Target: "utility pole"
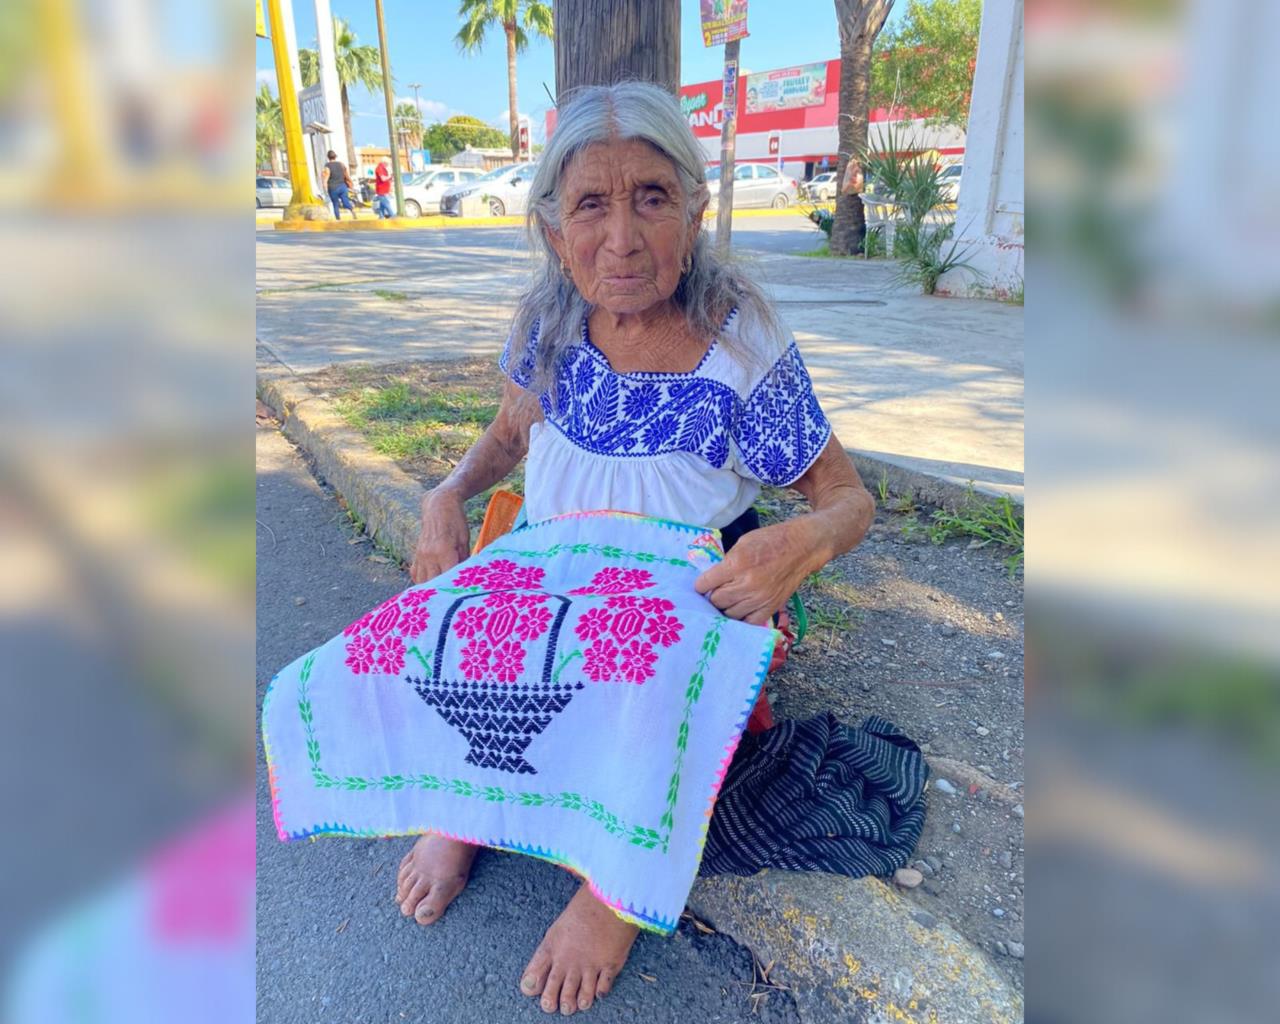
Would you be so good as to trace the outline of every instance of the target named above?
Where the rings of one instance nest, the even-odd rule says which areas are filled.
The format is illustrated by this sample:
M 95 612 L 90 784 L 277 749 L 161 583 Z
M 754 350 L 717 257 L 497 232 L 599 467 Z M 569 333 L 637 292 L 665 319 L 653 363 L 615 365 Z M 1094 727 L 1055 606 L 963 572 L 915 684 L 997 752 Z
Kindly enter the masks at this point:
M 651 82 L 678 94 L 680 70 L 680 0 L 555 0 L 555 63 L 557 103 L 569 100 L 572 89 L 587 85 L 610 84 L 626 79 Z
M 723 103 L 724 120 L 722 127 L 720 162 L 720 181 L 716 227 L 716 246 L 723 252 L 728 252 L 731 238 L 736 137 L 737 91 L 740 39 L 733 39 L 724 46 Z
M 342 112 L 340 82 L 337 73 L 333 19 L 329 0 L 313 0 L 317 29 L 317 57 L 319 81 L 324 104 L 327 124 L 333 131 L 323 137 L 321 144 L 326 149 L 332 149 L 341 153 L 351 165 L 348 169 L 353 178 L 359 176 L 358 160 L 353 139 L 348 138 Z M 336 138 L 342 138 L 347 144 L 345 150 L 332 141 Z
M 396 205 L 396 216 L 402 216 L 404 207 L 403 189 L 393 110 L 393 99 L 391 85 L 391 73 L 386 43 L 385 23 L 382 0 L 375 0 L 380 52 L 381 66 L 388 132 Z
M 324 207 L 312 201 L 302 133 L 301 117 L 298 100 L 288 62 L 285 25 L 280 0 L 267 0 L 271 38 L 292 191 L 291 200 L 283 215 L 283 220 L 301 220 L 318 219 L 325 214 Z

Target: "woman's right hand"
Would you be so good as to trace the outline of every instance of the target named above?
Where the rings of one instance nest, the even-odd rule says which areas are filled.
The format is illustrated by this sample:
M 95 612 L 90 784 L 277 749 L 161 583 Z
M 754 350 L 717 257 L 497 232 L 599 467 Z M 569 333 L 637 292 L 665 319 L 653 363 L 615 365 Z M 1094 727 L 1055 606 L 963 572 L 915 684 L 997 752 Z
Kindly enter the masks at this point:
M 411 579 L 415 585 L 440 575 L 469 557 L 470 534 L 466 519 L 463 501 L 455 493 L 448 491 L 431 491 L 422 499 L 422 524 L 410 571 Z

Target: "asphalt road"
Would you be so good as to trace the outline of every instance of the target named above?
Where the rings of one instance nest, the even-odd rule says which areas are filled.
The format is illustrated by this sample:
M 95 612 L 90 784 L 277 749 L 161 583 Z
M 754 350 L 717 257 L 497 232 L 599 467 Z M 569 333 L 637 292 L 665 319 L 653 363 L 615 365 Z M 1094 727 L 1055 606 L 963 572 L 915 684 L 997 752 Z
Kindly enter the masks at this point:
M 397 866 L 410 841 L 323 839 L 284 845 L 274 832 L 262 752 L 258 745 L 257 978 L 260 1024 L 419 1021 L 487 1024 L 545 1019 L 536 1002 L 518 994 L 518 977 L 541 937 L 576 889 L 573 878 L 554 865 L 511 854 L 484 852 L 477 859 L 468 888 L 438 924 L 426 929 L 402 917 L 393 899 Z M 319 485 L 294 447 L 271 426 L 257 429 L 257 696 L 259 709 L 267 681 L 277 669 L 333 635 L 360 614 L 408 584 L 407 576 L 390 564 L 370 560 L 376 553 L 367 540 L 352 545 L 353 532 L 333 495 Z M 752 1015 L 750 953 L 722 935 L 705 935 L 686 924 L 670 939 L 642 933 L 612 993 L 581 1017 L 584 1021 L 715 1022 L 799 1020 L 788 995 L 773 991 Z

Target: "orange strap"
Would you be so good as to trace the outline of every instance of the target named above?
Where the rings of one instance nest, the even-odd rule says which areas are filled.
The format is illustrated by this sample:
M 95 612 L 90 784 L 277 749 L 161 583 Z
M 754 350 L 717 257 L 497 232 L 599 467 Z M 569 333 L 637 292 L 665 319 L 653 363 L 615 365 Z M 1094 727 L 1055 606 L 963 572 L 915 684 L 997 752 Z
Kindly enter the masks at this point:
M 483 522 L 472 553 L 477 553 L 483 548 L 512 529 L 523 503 L 523 499 L 514 493 L 506 490 L 497 490 L 491 497 L 487 507 Z

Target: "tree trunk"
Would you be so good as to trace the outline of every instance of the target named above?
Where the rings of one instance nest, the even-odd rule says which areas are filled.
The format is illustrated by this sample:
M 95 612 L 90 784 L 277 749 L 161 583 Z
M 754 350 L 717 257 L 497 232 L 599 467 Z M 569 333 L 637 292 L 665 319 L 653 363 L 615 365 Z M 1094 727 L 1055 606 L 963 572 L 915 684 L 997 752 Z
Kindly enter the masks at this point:
M 508 70 L 510 139 L 513 157 L 519 159 L 519 148 L 518 123 L 519 118 L 517 96 L 517 77 L 515 23 L 511 22 L 503 25 L 506 32 Z
M 356 146 L 352 129 L 352 120 L 348 97 L 347 85 L 343 82 L 340 86 L 340 96 L 343 115 L 345 134 L 348 146 L 347 161 L 348 172 L 353 175 L 356 173 L 357 163 Z
M 841 71 L 839 97 L 837 182 L 839 186 L 829 250 L 834 255 L 852 255 L 862 251 L 866 230 L 864 206 L 852 181 L 846 190 L 846 174 L 850 162 L 859 162 L 867 145 L 870 84 L 870 66 L 872 46 L 886 19 L 893 0 L 835 0 L 841 43 Z
M 270 164 L 273 175 L 278 177 L 281 176 L 280 150 L 278 145 L 270 145 Z
M 555 45 L 557 102 L 562 103 L 568 99 L 572 90 L 586 85 L 611 84 L 626 78 L 656 83 L 674 94 L 678 93 L 680 72 L 680 0 L 555 0 Z

